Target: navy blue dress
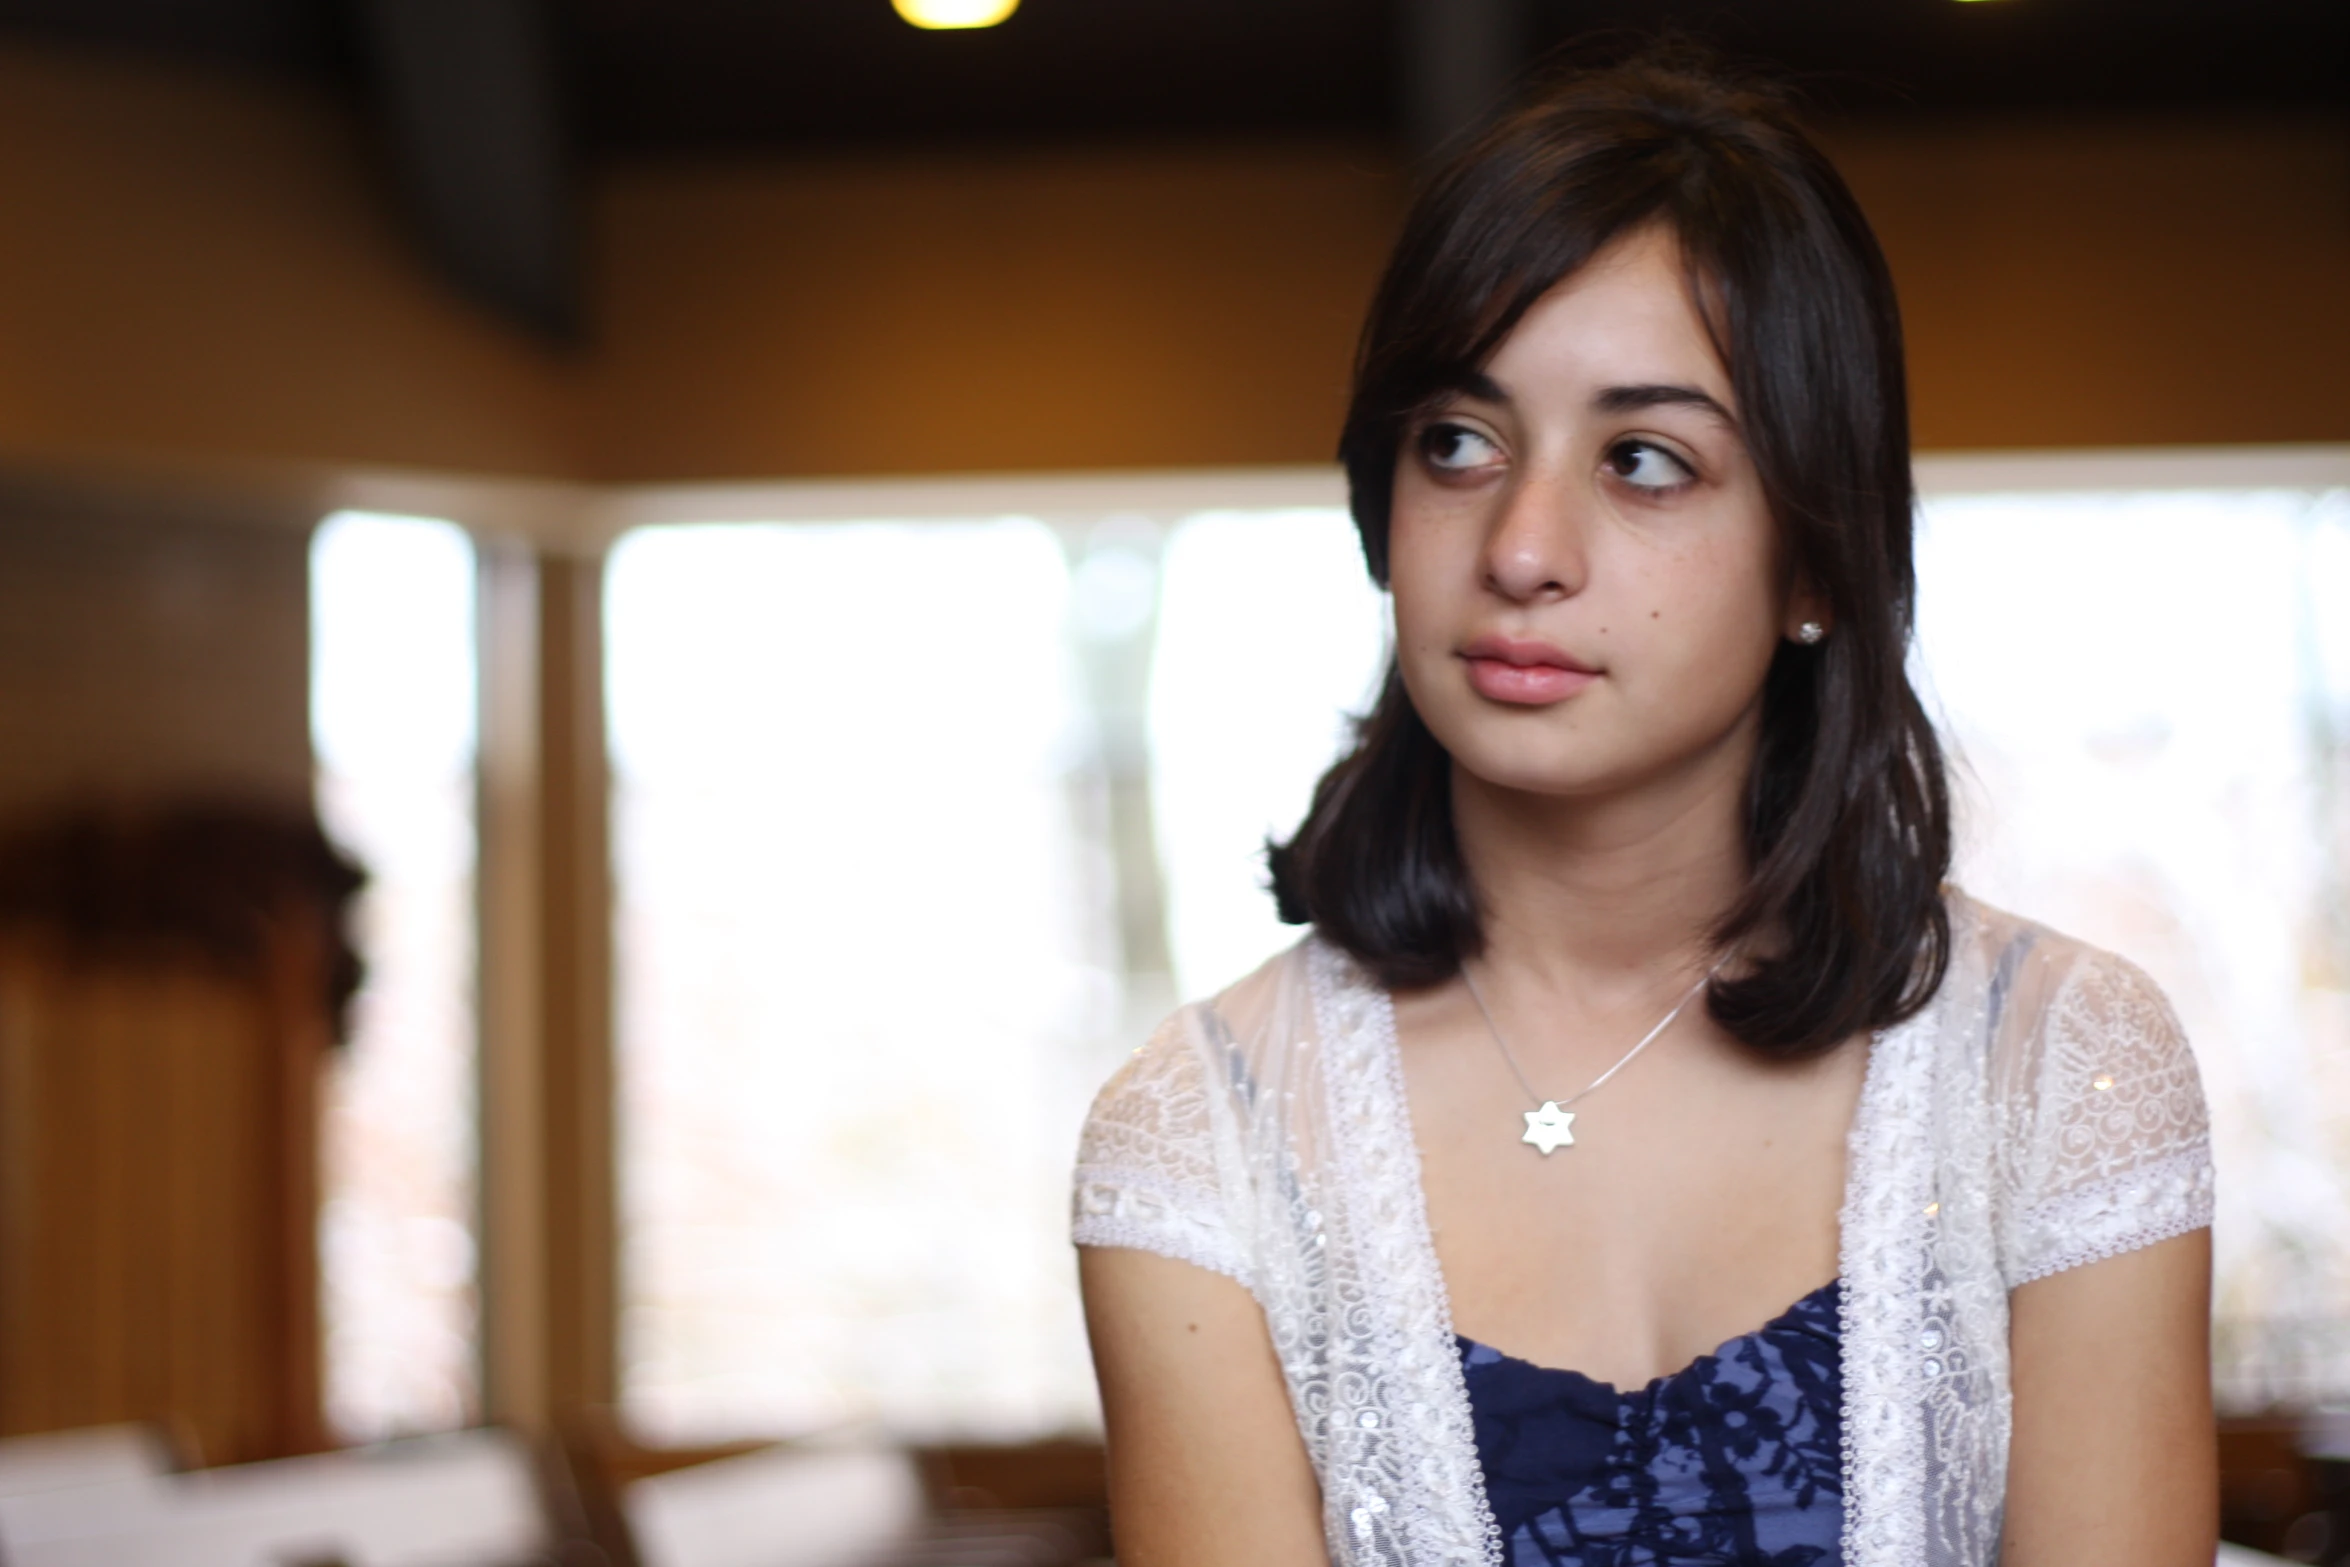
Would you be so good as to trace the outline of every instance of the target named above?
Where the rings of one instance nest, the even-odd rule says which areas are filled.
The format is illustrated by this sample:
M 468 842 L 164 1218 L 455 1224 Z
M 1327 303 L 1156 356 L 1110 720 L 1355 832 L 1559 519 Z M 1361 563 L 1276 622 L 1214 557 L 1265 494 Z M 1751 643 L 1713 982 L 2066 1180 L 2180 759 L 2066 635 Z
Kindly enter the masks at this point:
M 1690 1365 L 1628 1394 L 1573 1371 L 1539 1367 L 1464 1338 L 1457 1339 L 1472 1408 L 1478 1454 L 1510 1567 L 1839 1567 L 1842 1515 L 1839 1284 L 1831 1281 L 1755 1332 L 1733 1339 Z

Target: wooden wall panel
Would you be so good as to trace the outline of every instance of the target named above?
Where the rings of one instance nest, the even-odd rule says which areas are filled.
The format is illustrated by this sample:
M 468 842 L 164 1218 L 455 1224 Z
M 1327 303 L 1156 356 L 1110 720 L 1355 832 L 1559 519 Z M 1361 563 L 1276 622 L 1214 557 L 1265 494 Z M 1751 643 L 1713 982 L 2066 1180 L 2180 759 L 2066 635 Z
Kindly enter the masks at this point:
M 127 1421 L 163 1422 L 207 1463 L 239 1462 L 323 1448 L 317 1256 L 318 1091 L 337 1012 L 356 976 L 332 934 L 357 877 L 309 827 L 212 815 L 124 825 L 80 819 L 0 845 L 0 1435 Z
M 288 1364 L 287 1346 L 316 1340 L 314 1290 L 288 1288 L 291 1269 L 307 1274 L 314 1249 L 306 1228 L 290 1234 L 283 1196 L 286 1137 L 313 1144 L 307 1105 L 286 1103 L 289 1078 L 299 1087 L 315 1071 L 318 1040 L 289 1038 L 264 993 L 191 962 L 95 965 L 67 960 L 50 943 L 0 938 L 0 1075 L 11 1101 L 0 1165 L 6 1217 L 0 1256 L 0 1434 L 130 1420 L 168 1421 L 193 1437 L 208 1462 L 260 1458 L 316 1446 L 319 1430 L 294 1407 L 315 1400 L 316 1380 Z M 281 1057 L 305 1056 L 308 1068 L 288 1075 Z
M 0 319 L 0 453 L 51 458 L 125 453 L 307 457 L 488 471 L 559 473 L 573 462 L 572 414 L 561 363 L 462 300 L 412 240 L 353 109 L 316 88 L 270 75 L 32 45 L 14 36 L 0 49 Z
M 48 816 L 66 802 L 258 799 L 302 810 L 309 801 L 313 772 L 308 721 L 308 515 L 280 504 L 222 507 L 161 494 L 109 495 L 0 484 L 0 819 L 12 825 Z
M 298 85 L 9 43 L 0 51 L 0 351 L 0 464 L 366 464 L 608 482 L 1324 462 L 1332 453 L 1359 316 L 1405 206 L 1408 168 L 1378 141 L 1020 147 L 627 159 L 595 171 L 586 227 L 596 291 L 588 345 L 569 357 L 542 353 L 443 289 L 402 228 L 347 110 Z M 2335 373 L 2350 337 L 2350 141 L 2342 115 L 2187 114 L 1992 115 L 1837 124 L 1826 138 L 1885 238 L 1908 309 L 1920 444 L 1935 449 L 2337 441 L 2350 437 L 2350 379 Z

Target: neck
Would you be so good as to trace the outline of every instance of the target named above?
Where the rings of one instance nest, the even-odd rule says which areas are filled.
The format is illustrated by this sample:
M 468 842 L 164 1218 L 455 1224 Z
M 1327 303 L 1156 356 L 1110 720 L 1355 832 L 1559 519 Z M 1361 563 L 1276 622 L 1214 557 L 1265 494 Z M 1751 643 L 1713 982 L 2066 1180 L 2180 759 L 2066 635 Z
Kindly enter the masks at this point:
M 1601 1002 L 1650 996 L 1679 977 L 1692 980 L 1712 964 L 1708 933 L 1743 889 L 1748 872 L 1742 829 L 1745 768 L 1717 763 L 1598 798 L 1562 798 L 1497 787 L 1454 767 L 1453 796 L 1456 833 L 1484 912 L 1485 948 L 1480 967 L 1544 989 L 1573 990 Z

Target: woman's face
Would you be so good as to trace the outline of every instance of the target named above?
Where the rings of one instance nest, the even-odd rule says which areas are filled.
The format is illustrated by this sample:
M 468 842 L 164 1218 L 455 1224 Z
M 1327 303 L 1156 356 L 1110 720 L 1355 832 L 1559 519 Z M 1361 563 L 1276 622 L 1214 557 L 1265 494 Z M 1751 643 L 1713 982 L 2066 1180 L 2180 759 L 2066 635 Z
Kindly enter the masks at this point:
M 1491 360 L 1483 379 L 1407 426 L 1396 469 L 1390 539 L 1390 573 L 1401 674 L 1417 710 L 1460 767 L 1498 788 L 1591 799 L 1698 771 L 1742 782 L 1751 760 L 1763 681 L 1779 640 L 1818 609 L 1791 586 L 1759 480 L 1743 444 L 1728 376 L 1690 299 L 1680 252 L 1670 232 L 1650 227 L 1622 237 L 1534 304 Z

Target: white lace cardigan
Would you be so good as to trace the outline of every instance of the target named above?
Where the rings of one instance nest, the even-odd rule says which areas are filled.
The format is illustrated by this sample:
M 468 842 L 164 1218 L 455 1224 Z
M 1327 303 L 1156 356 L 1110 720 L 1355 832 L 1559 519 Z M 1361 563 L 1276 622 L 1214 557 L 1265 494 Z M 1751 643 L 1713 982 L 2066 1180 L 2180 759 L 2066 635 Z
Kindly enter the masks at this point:
M 1845 1562 L 1851 1567 L 1981 1567 L 1997 1558 L 2009 1433 L 2008 1292 L 2025 1282 L 2208 1225 L 2213 1191 L 2206 1113 L 2194 1062 L 2165 998 L 2128 962 L 1953 893 L 1954 960 L 1935 1000 L 1916 1018 L 1875 1035 L 1851 1133 L 1841 1235 Z M 1178 1011 L 1103 1089 L 1083 1133 L 1073 1204 L 1077 1244 L 1142 1248 L 1233 1276 L 1261 1303 L 1322 1492 L 1327 1540 L 1334 1563 L 1500 1567 L 1503 1547 L 1485 1496 L 1443 1280 L 1430 1236 L 1387 994 L 1330 945 L 1310 937 L 1219 997 Z

